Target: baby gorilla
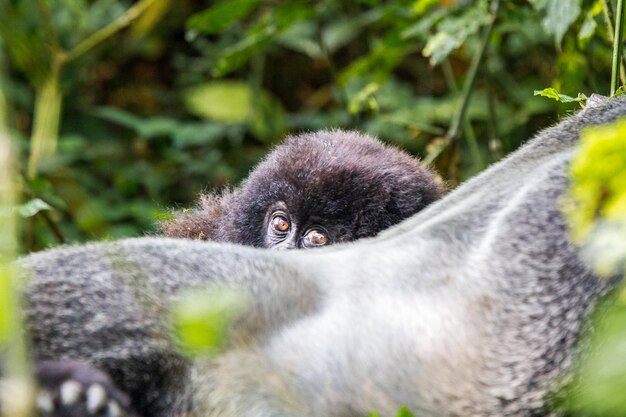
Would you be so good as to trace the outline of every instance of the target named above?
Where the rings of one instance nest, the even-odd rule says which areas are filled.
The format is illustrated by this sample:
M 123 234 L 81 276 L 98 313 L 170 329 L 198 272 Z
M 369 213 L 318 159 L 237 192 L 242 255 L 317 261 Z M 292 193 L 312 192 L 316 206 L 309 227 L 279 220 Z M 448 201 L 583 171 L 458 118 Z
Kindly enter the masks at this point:
M 388 146 L 373 138 L 351 131 L 333 130 L 288 137 L 283 144 L 279 145 L 255 168 L 239 188 L 219 194 L 201 194 L 198 208 L 176 213 L 173 220 L 160 224 L 162 234 L 171 237 L 214 240 L 275 249 L 310 248 L 372 236 L 414 214 L 442 196 L 445 191 L 444 183 L 434 172 L 424 166 L 415 158 L 395 148 Z

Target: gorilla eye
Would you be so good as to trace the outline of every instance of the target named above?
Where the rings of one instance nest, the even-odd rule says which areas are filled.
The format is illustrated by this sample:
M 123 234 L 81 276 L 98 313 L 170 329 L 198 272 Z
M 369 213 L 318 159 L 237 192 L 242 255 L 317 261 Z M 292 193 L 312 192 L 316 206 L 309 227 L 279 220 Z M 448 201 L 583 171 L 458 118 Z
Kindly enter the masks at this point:
M 316 229 L 309 229 L 303 237 L 303 247 L 314 247 L 323 246 L 329 243 L 329 239 L 328 235 L 324 230 Z
M 286 216 L 279 214 L 272 216 L 271 222 L 272 228 L 277 232 L 282 234 L 288 232 L 290 228 L 290 224 L 289 220 Z

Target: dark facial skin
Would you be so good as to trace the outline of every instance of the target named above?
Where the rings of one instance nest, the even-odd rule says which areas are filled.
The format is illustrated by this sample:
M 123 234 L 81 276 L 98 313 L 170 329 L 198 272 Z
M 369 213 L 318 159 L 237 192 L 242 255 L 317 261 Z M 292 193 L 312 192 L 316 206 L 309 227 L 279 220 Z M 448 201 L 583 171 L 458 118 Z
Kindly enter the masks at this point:
M 281 201 L 272 206 L 268 212 L 265 221 L 265 247 L 275 249 L 315 248 L 325 246 L 332 243 L 332 236 L 328 228 L 318 222 L 304 221 L 300 223 L 295 215 L 291 215 L 289 209 L 285 203 Z

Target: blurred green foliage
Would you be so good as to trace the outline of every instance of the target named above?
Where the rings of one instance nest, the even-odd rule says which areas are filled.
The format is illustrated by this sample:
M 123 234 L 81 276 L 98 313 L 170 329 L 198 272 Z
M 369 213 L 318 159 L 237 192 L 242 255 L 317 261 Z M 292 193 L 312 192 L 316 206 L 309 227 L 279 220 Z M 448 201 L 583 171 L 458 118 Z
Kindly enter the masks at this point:
M 4 392 L 14 389 L 20 395 L 4 395 L 2 401 L 2 409 L 3 415 L 15 417 L 26 417 L 32 415 L 32 407 L 34 396 L 30 364 L 26 347 L 25 334 L 22 324 L 18 291 L 24 283 L 19 281 L 13 264 L 17 251 L 16 233 L 17 225 L 16 219 L 19 210 L 24 210 L 27 215 L 37 210 L 38 200 L 34 200 L 30 207 L 20 206 L 16 211 L 16 186 L 14 178 L 14 165 L 15 161 L 13 144 L 10 138 L 10 130 L 7 125 L 6 113 L 7 109 L 5 97 L 0 89 L 0 349 L 2 357 L 2 383 Z
M 22 221 L 21 251 L 36 250 L 61 243 L 139 235 L 153 232 L 155 221 L 168 215 L 168 208 L 189 206 L 199 191 L 237 183 L 272 146 L 290 132 L 336 127 L 362 130 L 402 147 L 433 164 L 452 187 L 508 153 L 542 127 L 554 121 L 556 113 L 576 109 L 577 103 L 557 103 L 532 94 L 549 86 L 563 96 L 608 91 L 611 60 L 611 35 L 604 19 L 604 0 L 501 0 L 496 17 L 493 12 L 494 1 L 439 0 L 279 1 L 238 0 L 213 2 L 154 0 L 0 0 L 0 85 L 10 105 L 9 122 L 21 152 L 19 173 L 22 202 L 36 199 L 43 204 Z M 450 127 L 458 112 L 470 64 L 481 48 L 481 33 L 493 24 L 464 115 L 460 120 L 461 136 L 451 138 Z
M 203 356 L 216 354 L 229 341 L 229 331 L 232 327 L 232 322 L 246 309 L 248 302 L 241 293 L 231 289 L 223 288 L 211 290 L 191 291 L 183 293 L 173 307 L 172 312 L 172 321 L 174 325 L 174 334 L 182 351 L 191 356 Z
M 621 120 L 607 125 L 587 128 L 582 134 L 579 146 L 570 166 L 571 180 L 569 194 L 562 204 L 574 238 L 582 247 L 584 255 L 597 273 L 607 278 L 624 276 L 626 260 L 626 120 Z M 594 331 L 588 334 L 586 355 L 570 388 L 570 394 L 566 399 L 567 407 L 577 415 L 615 417 L 626 415 L 626 364 L 623 359 L 626 352 L 626 286 L 621 288 L 605 302 L 594 317 Z
M 396 415 L 396 417 L 415 417 L 407 407 L 402 407 L 398 412 Z M 372 413 L 367 417 L 379 417 L 381 416 L 377 413 Z
M 626 292 L 622 289 L 619 297 L 614 297 L 600 309 L 594 318 L 595 326 L 595 332 L 589 336 L 587 354 L 577 372 L 575 381 L 570 385 L 566 405 L 573 415 L 578 416 L 620 417 L 626 415 L 626 398 L 623 393 L 626 388 L 626 365 L 623 360 L 626 349 Z
M 621 224 L 626 228 L 626 120 L 620 120 L 611 124 L 586 129 L 581 136 L 578 152 L 572 161 L 570 168 L 571 175 L 570 200 L 566 208 L 566 213 L 572 228 L 572 234 L 577 241 L 582 241 L 598 238 L 594 235 L 602 222 L 610 222 L 614 228 Z M 606 266 L 597 266 L 602 270 L 607 272 L 603 275 L 616 273 L 616 269 Z M 626 260 L 626 249 L 621 256 Z

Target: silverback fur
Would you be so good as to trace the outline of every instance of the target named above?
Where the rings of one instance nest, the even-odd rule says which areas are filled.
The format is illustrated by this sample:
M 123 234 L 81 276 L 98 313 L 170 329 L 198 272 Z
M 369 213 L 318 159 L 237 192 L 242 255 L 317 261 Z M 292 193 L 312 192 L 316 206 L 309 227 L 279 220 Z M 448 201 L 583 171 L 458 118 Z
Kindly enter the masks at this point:
M 598 279 L 580 261 L 577 249 L 569 242 L 559 204 L 567 183 L 565 171 L 582 127 L 609 122 L 626 114 L 626 101 L 619 100 L 590 107 L 540 133 L 518 151 L 411 218 L 374 238 L 313 251 L 270 251 L 225 244 L 165 238 L 143 238 L 56 249 L 29 256 L 19 262 L 32 276 L 26 295 L 26 309 L 35 356 L 39 359 L 84 359 L 106 371 L 131 398 L 133 406 L 142 416 L 255 416 L 360 417 L 376 410 L 381 416 L 392 416 L 405 405 L 417 416 L 544 416 L 546 399 L 559 388 L 571 367 L 583 321 L 600 295 L 612 284 Z M 228 348 L 212 359 L 190 361 L 179 355 L 173 345 L 167 320 L 168 307 L 183 288 L 232 287 L 249 296 L 249 308 L 234 325 Z

